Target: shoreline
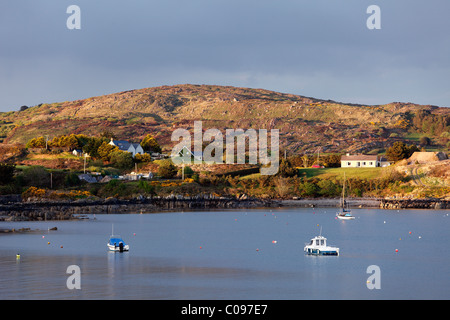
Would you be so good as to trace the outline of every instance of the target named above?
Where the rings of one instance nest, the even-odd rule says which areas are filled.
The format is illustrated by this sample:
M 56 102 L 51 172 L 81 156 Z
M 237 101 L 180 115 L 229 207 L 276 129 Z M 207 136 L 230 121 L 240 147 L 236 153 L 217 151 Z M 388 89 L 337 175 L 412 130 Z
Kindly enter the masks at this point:
M 176 196 L 162 198 L 141 198 L 129 200 L 122 200 L 114 198 L 98 199 L 85 199 L 73 201 L 29 201 L 25 202 L 19 201 L 0 204 L 0 221 L 41 221 L 82 219 L 79 217 L 88 214 L 108 214 L 117 213 L 121 214 L 136 213 L 152 213 L 171 212 L 179 210 L 193 211 L 200 210 L 235 209 L 258 208 L 296 208 L 321 208 L 339 208 L 341 199 L 335 198 L 275 199 L 231 198 L 208 196 L 188 197 Z M 347 198 L 349 208 L 396 209 L 450 209 L 450 201 L 437 199 L 385 199 L 363 198 Z
M 306 199 L 281 200 L 282 205 L 285 207 L 322 207 L 327 208 L 332 207 L 339 208 L 341 200 L 340 198 L 316 198 L 308 199 L 304 198 Z M 347 201 L 349 208 L 380 208 L 381 202 L 382 204 L 382 199 L 360 198 L 348 198 Z

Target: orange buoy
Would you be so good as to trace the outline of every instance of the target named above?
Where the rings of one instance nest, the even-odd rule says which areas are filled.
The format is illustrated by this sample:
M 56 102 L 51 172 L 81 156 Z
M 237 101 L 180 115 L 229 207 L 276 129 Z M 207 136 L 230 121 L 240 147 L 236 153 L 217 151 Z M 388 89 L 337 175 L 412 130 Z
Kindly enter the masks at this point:
M 398 249 L 395 249 L 395 252 L 398 252 Z

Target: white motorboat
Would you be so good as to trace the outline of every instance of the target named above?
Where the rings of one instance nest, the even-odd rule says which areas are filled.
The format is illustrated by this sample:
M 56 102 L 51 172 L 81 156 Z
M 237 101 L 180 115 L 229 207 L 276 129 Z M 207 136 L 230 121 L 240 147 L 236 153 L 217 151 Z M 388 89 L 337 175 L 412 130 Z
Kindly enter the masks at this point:
M 305 245 L 304 250 L 306 254 L 310 255 L 331 256 L 338 256 L 339 254 L 339 248 L 330 246 L 327 246 L 327 239 L 320 235 L 311 239 L 310 243 Z

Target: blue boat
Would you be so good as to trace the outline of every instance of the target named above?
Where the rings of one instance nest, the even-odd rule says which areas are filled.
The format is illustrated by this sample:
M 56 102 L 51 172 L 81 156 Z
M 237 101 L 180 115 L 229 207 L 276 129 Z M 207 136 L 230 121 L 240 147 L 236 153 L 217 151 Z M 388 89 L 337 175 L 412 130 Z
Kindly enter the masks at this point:
M 129 247 L 120 236 L 111 236 L 107 245 L 110 251 L 114 251 L 119 252 L 129 251 Z
M 107 244 L 107 246 L 110 251 L 119 252 L 129 251 L 129 247 L 122 238 L 122 237 L 118 235 L 114 235 L 114 229 L 112 225 L 112 233 L 110 237 L 109 241 Z

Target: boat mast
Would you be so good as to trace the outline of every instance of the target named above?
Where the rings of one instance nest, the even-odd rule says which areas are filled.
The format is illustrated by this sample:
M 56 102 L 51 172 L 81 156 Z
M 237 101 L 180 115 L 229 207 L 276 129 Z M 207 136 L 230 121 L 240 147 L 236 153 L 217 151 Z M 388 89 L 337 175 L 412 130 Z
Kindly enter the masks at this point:
M 344 173 L 343 189 L 342 194 L 342 208 L 344 211 L 345 207 L 345 177 L 346 179 L 345 175 L 345 171 Z

